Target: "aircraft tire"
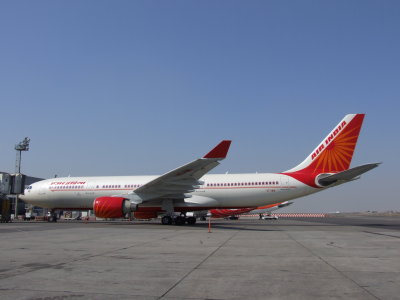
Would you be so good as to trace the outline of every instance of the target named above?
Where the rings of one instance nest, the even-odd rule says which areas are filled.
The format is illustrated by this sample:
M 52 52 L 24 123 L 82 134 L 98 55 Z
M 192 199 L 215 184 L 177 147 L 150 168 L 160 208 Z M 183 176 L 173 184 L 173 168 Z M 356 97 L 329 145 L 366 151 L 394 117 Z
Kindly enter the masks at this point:
M 161 223 L 164 225 L 171 225 L 172 223 L 172 218 L 169 216 L 163 216 L 161 220 Z
M 194 217 L 188 217 L 187 220 L 186 220 L 189 225 L 194 225 L 196 222 L 196 218 Z

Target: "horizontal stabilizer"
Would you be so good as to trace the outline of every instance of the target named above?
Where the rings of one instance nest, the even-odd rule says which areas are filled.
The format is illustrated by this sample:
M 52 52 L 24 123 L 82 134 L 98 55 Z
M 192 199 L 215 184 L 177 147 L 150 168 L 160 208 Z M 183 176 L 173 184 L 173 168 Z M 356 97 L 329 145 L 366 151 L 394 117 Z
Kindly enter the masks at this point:
M 281 208 L 286 207 L 294 203 L 295 202 L 290 201 L 286 201 L 281 203 L 276 207 Z
M 377 167 L 380 163 L 369 163 L 371 164 L 367 164 L 359 166 L 331 175 L 318 179 L 318 183 L 322 186 L 326 186 L 330 185 L 339 181 L 350 181 L 355 179 L 362 174 L 368 171 Z

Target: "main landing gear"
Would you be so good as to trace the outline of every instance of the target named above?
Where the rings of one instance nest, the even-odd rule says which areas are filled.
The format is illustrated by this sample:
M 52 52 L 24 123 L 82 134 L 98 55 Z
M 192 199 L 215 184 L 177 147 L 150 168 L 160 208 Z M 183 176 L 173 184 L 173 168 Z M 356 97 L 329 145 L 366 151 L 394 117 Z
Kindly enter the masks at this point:
M 162 209 L 167 213 L 162 217 L 161 222 L 164 225 L 169 225 L 173 224 L 178 225 L 186 225 L 184 224 L 194 225 L 196 222 L 196 218 L 192 216 L 190 217 L 186 217 L 186 213 L 182 213 L 179 215 L 175 215 L 174 206 L 173 201 L 170 199 L 164 199 L 162 203 Z
M 169 216 L 167 215 L 162 217 L 161 222 L 164 225 L 173 225 L 171 224 L 178 225 L 183 225 L 187 224 L 190 225 L 194 225 L 196 222 L 196 218 L 194 217 L 187 217 L 183 215 L 177 216 Z
M 170 225 L 174 222 L 173 221 L 172 217 L 168 216 L 163 216 L 161 220 L 161 223 L 164 225 Z

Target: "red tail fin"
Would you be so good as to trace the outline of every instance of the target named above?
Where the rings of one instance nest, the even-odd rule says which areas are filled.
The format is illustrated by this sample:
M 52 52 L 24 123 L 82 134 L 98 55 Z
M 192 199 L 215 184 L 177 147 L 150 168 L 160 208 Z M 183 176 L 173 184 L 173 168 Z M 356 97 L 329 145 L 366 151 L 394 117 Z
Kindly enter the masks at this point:
M 321 173 L 335 173 L 343 171 L 349 168 L 361 128 L 365 114 L 348 114 L 344 118 L 301 164 L 283 173 L 289 175 L 301 181 L 310 185 L 315 186 L 314 178 Z

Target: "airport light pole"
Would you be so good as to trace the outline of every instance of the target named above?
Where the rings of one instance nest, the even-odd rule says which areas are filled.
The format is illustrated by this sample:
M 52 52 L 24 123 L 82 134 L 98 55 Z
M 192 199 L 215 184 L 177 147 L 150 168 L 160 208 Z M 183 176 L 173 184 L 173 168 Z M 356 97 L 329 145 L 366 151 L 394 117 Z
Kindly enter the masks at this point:
M 24 140 L 19 143 L 15 145 L 15 150 L 17 151 L 16 162 L 16 166 L 15 171 L 16 173 L 20 173 L 21 165 L 21 152 L 23 151 L 27 151 L 29 150 L 29 146 L 30 140 L 28 137 L 25 137 Z
M 22 154 L 21 156 L 22 151 L 29 151 L 29 147 L 30 139 L 27 137 L 25 137 L 24 140 L 19 143 L 15 145 L 15 150 L 17 151 L 16 156 L 16 160 L 15 171 L 18 175 L 20 173 L 21 169 L 21 164 Z M 15 197 L 15 218 L 18 218 L 18 194 L 16 194 Z

